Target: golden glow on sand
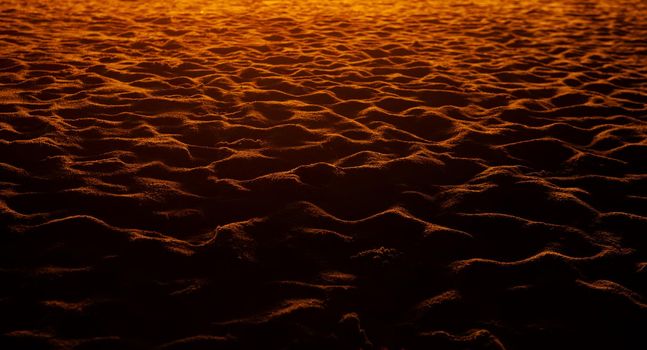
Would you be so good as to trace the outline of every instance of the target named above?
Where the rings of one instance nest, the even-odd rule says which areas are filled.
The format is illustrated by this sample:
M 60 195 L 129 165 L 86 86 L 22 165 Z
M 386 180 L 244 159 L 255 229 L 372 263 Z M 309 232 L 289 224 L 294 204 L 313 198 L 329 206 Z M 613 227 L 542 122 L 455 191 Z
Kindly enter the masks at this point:
M 643 0 L 396 1 L 288 0 L 261 1 L 73 0 L 0 0 L 0 349 L 189 349 L 474 349 L 645 349 L 647 180 L 647 3 Z

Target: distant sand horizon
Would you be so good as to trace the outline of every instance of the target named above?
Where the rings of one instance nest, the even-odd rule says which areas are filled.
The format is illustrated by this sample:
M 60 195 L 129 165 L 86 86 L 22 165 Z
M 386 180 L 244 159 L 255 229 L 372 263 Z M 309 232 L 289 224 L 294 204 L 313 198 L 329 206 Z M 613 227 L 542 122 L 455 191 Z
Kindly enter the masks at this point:
M 500 1 L 218 0 L 84 0 L 3 0 L 0 9 L 0 350 L 70 349 L 390 349 L 472 350 L 477 349 L 647 349 L 647 44 L 647 2 L 639 0 Z

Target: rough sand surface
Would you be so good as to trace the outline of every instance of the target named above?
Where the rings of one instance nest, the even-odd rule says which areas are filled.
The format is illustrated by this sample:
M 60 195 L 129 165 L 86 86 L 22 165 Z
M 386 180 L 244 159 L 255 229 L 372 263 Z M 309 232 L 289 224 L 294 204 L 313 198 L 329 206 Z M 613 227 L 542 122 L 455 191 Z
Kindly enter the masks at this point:
M 647 347 L 647 4 L 643 1 L 192 1 L 5 1 L 0 4 L 0 349 L 638 349 Z

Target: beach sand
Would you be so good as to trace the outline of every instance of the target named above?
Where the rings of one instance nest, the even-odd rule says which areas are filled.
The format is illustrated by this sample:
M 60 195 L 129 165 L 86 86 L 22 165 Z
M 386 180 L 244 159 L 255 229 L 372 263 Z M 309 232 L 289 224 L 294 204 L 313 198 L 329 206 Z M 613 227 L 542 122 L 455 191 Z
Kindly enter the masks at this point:
M 143 0 L 25 1 L 1 0 L 0 4 L 0 349 L 647 349 L 647 2 L 618 0 L 330 1 Z

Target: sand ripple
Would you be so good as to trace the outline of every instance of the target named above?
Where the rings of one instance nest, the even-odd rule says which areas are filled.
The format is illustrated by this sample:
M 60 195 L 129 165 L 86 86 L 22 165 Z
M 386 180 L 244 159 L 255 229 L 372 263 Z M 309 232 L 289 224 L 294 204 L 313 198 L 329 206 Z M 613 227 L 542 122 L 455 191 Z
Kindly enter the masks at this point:
M 0 347 L 8 349 L 370 349 L 451 349 L 642 348 L 647 314 L 647 5 L 640 1 L 377 1 L 82 1 L 7 1 L 0 2 L 0 271 Z

